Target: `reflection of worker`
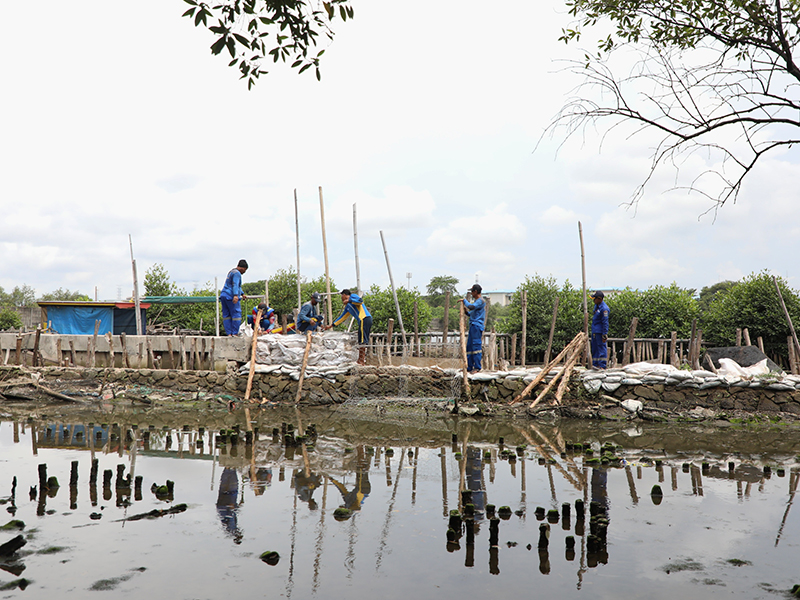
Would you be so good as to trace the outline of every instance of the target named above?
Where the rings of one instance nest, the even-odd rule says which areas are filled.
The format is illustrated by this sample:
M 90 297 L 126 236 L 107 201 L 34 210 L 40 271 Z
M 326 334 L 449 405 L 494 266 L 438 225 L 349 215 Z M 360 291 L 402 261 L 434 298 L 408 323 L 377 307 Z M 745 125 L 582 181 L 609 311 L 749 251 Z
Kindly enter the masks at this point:
M 222 309 L 223 319 L 223 323 L 227 336 L 238 335 L 242 317 L 241 300 L 245 298 L 242 289 L 242 275 L 248 270 L 248 263 L 243 259 L 238 262 L 237 267 L 231 270 L 226 277 L 225 283 L 220 293 L 220 301 Z
M 461 301 L 469 316 L 469 329 L 467 343 L 467 360 L 468 364 L 467 369 L 470 373 L 480 371 L 482 360 L 482 338 L 485 325 L 485 300 L 481 298 L 482 287 L 476 283 L 470 290 L 470 295 L 471 299 L 462 299 Z
M 216 504 L 219 517 L 223 526 L 227 533 L 233 537 L 235 543 L 241 543 L 243 535 L 237 524 L 238 512 L 238 475 L 236 470 L 225 467 L 221 475 L 218 498 Z
M 266 488 L 271 487 L 272 475 L 272 468 L 259 467 L 256 471 L 255 482 L 253 482 L 253 488 L 255 495 L 259 496 L 263 494 Z
M 317 507 L 317 502 L 312 498 L 314 490 L 321 486 L 321 477 L 313 472 L 306 475 L 304 469 L 298 469 L 294 471 L 292 485 L 296 490 L 300 500 L 308 503 L 310 509 L 314 511 Z
M 339 325 L 343 323 L 348 314 L 356 320 L 358 325 L 358 339 L 359 351 L 358 364 L 364 365 L 366 361 L 366 350 L 369 343 L 370 332 L 372 325 L 372 317 L 358 294 L 353 293 L 348 289 L 344 289 L 340 292 L 343 305 L 343 311 L 333 322 L 324 328 L 329 329 L 335 325 Z
M 353 511 L 360 510 L 362 504 L 369 495 L 371 491 L 371 485 L 369 481 L 369 459 L 366 455 L 363 444 L 357 447 L 355 476 L 356 480 L 352 490 L 348 491 L 344 484 L 331 477 L 331 480 L 343 496 L 343 506 Z
M 593 311 L 591 331 L 591 350 L 593 367 L 599 369 L 605 369 L 607 365 L 608 348 L 607 347 L 607 336 L 609 329 L 609 307 L 604 301 L 604 293 L 598 289 L 592 296 L 595 305 Z
M 309 301 L 302 306 L 298 314 L 297 323 L 297 330 L 300 332 L 315 331 L 322 321 L 322 317 L 319 313 L 318 306 L 321 296 L 318 292 L 313 292 Z
M 466 455 L 466 481 L 467 489 L 471 490 L 472 503 L 474 506 L 476 520 L 480 519 L 484 510 L 485 502 L 485 493 L 482 488 L 482 454 L 480 448 L 468 447 Z

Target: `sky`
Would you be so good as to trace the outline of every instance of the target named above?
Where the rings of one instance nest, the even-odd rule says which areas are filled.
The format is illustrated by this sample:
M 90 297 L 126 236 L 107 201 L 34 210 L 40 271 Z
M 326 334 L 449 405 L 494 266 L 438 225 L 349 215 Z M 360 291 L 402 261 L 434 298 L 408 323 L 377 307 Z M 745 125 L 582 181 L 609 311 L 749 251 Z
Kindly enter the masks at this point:
M 361 288 L 390 285 L 381 231 L 396 285 L 424 289 L 433 276 L 454 275 L 464 291 L 477 280 L 486 290 L 514 290 L 525 277 L 537 274 L 580 285 L 582 264 L 577 222 L 582 223 L 589 288 L 640 288 L 673 283 L 693 289 L 767 269 L 800 288 L 793 261 L 798 252 L 797 154 L 769 155 L 751 177 L 737 201 L 709 214 L 706 198 L 673 191 L 674 172 L 657 172 L 634 211 L 626 204 L 647 175 L 652 138 L 591 130 L 571 140 L 541 135 L 581 78 L 564 71 L 564 61 L 582 57 L 582 46 L 565 46 L 557 37 L 572 21 L 559 0 L 511 0 L 493 12 L 477 1 L 354 2 L 355 20 L 335 23 L 336 35 L 322 60 L 322 81 L 275 64 L 250 92 L 226 58 L 211 56 L 212 35 L 181 16 L 187 5 L 179 0 L 142 0 L 136 4 L 91 0 L 77 4 L 42 0 L 33 14 L 26 2 L 4 5 L 6 51 L 0 54 L 0 287 L 31 285 L 40 294 L 64 287 L 108 300 L 132 296 L 130 234 L 141 282 L 148 267 L 161 262 L 178 285 L 187 290 L 221 281 L 241 257 L 251 265 L 243 281 L 257 281 L 296 264 L 294 190 L 298 199 L 301 275 L 313 279 L 325 273 L 319 191 L 323 192 L 330 274 L 337 287 L 355 287 L 353 205 L 357 212 Z M 696 154 L 682 165 L 684 175 L 715 167 Z

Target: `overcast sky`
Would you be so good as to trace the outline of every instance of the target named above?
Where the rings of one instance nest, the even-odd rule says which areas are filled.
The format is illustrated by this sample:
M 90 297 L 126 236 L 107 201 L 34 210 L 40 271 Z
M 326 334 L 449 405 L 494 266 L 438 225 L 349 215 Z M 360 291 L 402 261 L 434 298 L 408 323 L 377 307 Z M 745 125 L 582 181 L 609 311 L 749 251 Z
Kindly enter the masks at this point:
M 583 223 L 589 287 L 620 288 L 672 283 L 695 288 L 769 268 L 799 288 L 792 262 L 798 251 L 797 159 L 789 154 L 771 156 L 753 175 L 736 204 L 702 217 L 709 201 L 669 190 L 673 175 L 665 171 L 655 177 L 635 212 L 623 206 L 648 173 L 648 140 L 611 134 L 603 143 L 592 133 L 557 150 L 561 139 L 536 141 L 579 79 L 562 72 L 559 60 L 582 55 L 556 40 L 570 20 L 559 0 L 511 0 L 493 13 L 477 1 L 354 2 L 355 21 L 336 24 L 337 34 L 322 61 L 322 83 L 278 65 L 249 92 L 225 58 L 210 55 L 211 35 L 180 16 L 187 6 L 179 0 L 142 0 L 134 4 L 103 0 L 69 3 L 44 0 L 33 9 L 25 2 L 5 4 L 4 53 L 0 53 L 3 93 L 0 99 L 0 287 L 30 284 L 39 294 L 63 287 L 108 299 L 132 294 L 129 237 L 131 233 L 141 281 L 149 266 L 161 262 L 180 286 L 188 289 L 221 279 L 243 257 L 251 264 L 244 281 L 263 279 L 295 263 L 293 189 L 299 200 L 302 275 L 312 278 L 324 273 L 318 187 L 323 187 L 331 277 L 338 286 L 354 286 L 353 203 L 357 205 L 362 287 L 389 282 L 379 232 L 383 230 L 396 283 L 424 289 L 433 275 L 455 275 L 465 290 L 477 279 L 487 290 L 514 289 L 526 275 L 538 274 L 581 284 L 578 220 Z M 697 156 L 683 168 L 689 171 L 706 167 Z

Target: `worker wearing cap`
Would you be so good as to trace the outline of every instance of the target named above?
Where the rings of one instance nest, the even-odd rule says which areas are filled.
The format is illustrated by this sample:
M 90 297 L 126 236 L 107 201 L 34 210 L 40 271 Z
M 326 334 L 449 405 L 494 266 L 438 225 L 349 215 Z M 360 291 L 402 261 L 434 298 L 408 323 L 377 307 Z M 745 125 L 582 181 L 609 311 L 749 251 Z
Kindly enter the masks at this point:
M 476 372 L 481 370 L 482 358 L 482 337 L 485 327 L 486 301 L 481 297 L 482 287 L 476 283 L 471 288 L 467 299 L 460 299 L 469 317 L 469 329 L 467 343 L 467 370 L 471 373 Z
M 322 321 L 322 315 L 320 315 L 317 307 L 322 296 L 317 292 L 313 292 L 309 301 L 302 306 L 299 312 L 297 320 L 297 331 L 304 333 L 307 331 L 315 331 L 317 327 Z
M 255 329 L 255 322 L 258 315 L 258 311 L 260 310 L 262 315 L 259 327 L 262 333 L 270 333 L 277 325 L 277 318 L 274 310 L 265 303 L 263 302 L 252 309 L 252 315 L 248 317 L 248 321 Z
M 592 296 L 595 304 L 592 319 L 591 338 L 591 343 L 592 363 L 594 368 L 603 369 L 607 368 L 607 359 L 608 355 L 607 342 L 607 336 L 609 328 L 609 307 L 604 301 L 604 293 L 598 289 Z
M 223 320 L 223 324 L 225 331 L 228 336 L 234 336 L 238 334 L 242 319 L 241 300 L 245 299 L 242 289 L 242 275 L 248 270 L 248 264 L 246 260 L 242 259 L 238 263 L 236 267 L 230 271 L 226 277 L 225 283 L 219 295 L 222 309 Z
M 343 323 L 348 315 L 352 316 L 356 321 L 358 325 L 358 336 L 359 354 L 357 363 L 363 366 L 366 362 L 366 351 L 369 341 L 372 323 L 372 317 L 359 295 L 350 291 L 349 289 L 343 289 L 340 293 L 343 305 L 343 309 L 341 313 L 332 323 L 324 328 L 329 329 L 336 325 Z

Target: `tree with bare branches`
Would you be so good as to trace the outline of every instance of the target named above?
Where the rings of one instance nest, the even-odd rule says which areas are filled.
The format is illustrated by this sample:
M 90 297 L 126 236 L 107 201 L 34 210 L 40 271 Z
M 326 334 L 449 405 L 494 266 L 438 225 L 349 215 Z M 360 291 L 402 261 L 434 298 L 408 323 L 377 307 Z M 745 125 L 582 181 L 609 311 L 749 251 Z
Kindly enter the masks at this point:
M 737 198 L 744 182 L 762 157 L 800 142 L 800 70 L 794 56 L 800 36 L 800 0 L 566 0 L 569 11 L 575 20 L 571 28 L 563 29 L 560 41 L 576 43 L 587 31 L 603 30 L 597 49 L 585 53 L 584 60 L 570 63 L 567 68 L 584 79 L 550 124 L 549 133 L 565 131 L 567 138 L 599 123 L 606 123 L 606 133 L 620 125 L 632 124 L 634 133 L 656 132 L 649 171 L 630 199 L 635 204 L 658 169 L 677 168 L 677 187 L 702 194 L 710 200 L 712 211 Z M 700 173 L 680 173 L 688 156 L 701 152 L 708 168 Z

